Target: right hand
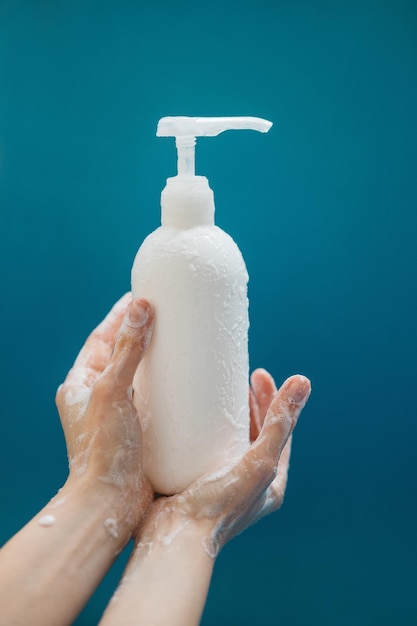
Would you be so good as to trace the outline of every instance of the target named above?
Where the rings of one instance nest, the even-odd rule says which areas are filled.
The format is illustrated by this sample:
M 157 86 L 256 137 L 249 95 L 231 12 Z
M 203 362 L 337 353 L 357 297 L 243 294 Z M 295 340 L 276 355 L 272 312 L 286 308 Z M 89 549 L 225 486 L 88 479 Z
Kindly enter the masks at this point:
M 204 546 L 207 553 L 214 558 L 226 542 L 262 517 L 279 508 L 283 501 L 287 479 L 292 432 L 311 391 L 310 381 L 303 376 L 295 375 L 286 380 L 277 392 L 273 378 L 264 370 L 256 370 L 251 377 L 250 403 L 251 413 L 251 435 L 252 445 L 241 459 L 229 467 L 220 468 L 214 473 L 201 477 L 182 492 L 170 497 L 161 497 L 155 500 L 140 531 L 140 543 L 158 535 L 158 528 L 166 528 L 167 518 L 171 520 L 169 527 L 181 529 L 185 526 L 196 525 L 204 534 Z

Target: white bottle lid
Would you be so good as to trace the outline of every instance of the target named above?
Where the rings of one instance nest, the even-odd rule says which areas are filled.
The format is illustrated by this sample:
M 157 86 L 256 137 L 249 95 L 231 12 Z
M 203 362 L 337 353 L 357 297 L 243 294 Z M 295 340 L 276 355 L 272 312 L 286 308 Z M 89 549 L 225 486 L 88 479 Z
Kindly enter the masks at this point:
M 195 152 L 196 136 L 216 136 L 224 131 L 234 129 L 238 130 L 250 129 L 266 133 L 271 128 L 272 122 L 256 117 L 198 117 L 170 116 L 160 119 L 157 128 L 157 136 L 170 136 L 175 137 L 178 156 L 178 171 L 177 176 L 167 179 L 167 184 L 161 195 L 162 217 L 162 225 L 180 228 L 189 228 L 197 225 L 214 224 L 214 197 L 206 177 L 195 175 Z

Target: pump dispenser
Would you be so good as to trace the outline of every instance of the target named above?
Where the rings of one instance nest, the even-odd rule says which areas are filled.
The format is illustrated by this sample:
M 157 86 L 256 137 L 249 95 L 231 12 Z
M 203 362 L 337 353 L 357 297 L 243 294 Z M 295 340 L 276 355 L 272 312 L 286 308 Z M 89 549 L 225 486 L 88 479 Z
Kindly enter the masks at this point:
M 195 175 L 194 157 L 196 136 L 215 136 L 228 129 L 251 129 L 266 133 L 273 123 L 255 117 L 164 117 L 158 122 L 157 136 L 175 137 L 178 154 L 178 175 L 168 179 L 161 196 L 162 225 L 145 239 L 136 256 L 132 270 L 132 296 L 147 298 L 155 308 L 156 320 L 151 344 L 138 368 L 133 382 L 134 400 L 142 427 L 144 446 L 144 471 L 158 493 L 169 495 L 182 490 L 198 477 L 240 457 L 249 445 L 248 364 L 248 327 L 247 270 L 241 254 L 233 239 L 214 224 L 214 196 L 205 177 Z

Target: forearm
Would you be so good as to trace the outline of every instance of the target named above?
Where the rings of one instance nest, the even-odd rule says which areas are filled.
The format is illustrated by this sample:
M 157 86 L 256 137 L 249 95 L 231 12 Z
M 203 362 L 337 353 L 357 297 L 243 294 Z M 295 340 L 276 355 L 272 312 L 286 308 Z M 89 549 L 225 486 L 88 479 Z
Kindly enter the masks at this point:
M 145 524 L 140 541 L 136 546 L 121 582 L 101 621 L 100 626 L 183 626 L 195 626 L 199 623 L 206 599 L 212 573 L 214 561 L 204 547 L 204 541 L 208 531 L 201 524 L 186 522 L 175 516 L 162 515 L 157 519 L 153 519 Z
M 0 555 L 0 626 L 58 626 L 71 623 L 84 605 L 115 558 L 129 538 L 129 532 L 121 520 L 120 507 L 116 505 L 110 486 L 69 481 L 51 502 L 2 548 Z

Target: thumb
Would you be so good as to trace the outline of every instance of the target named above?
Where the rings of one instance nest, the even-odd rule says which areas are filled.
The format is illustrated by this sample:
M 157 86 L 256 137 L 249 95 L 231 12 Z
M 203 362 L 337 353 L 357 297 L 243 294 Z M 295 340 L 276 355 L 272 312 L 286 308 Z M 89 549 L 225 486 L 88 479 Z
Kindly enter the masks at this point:
M 130 304 L 124 316 L 116 343 L 109 364 L 102 374 L 102 382 L 112 387 L 111 383 L 120 389 L 124 395 L 127 387 L 132 384 L 134 375 L 146 349 L 149 345 L 152 334 L 154 318 L 152 307 L 145 299 L 134 299 Z

